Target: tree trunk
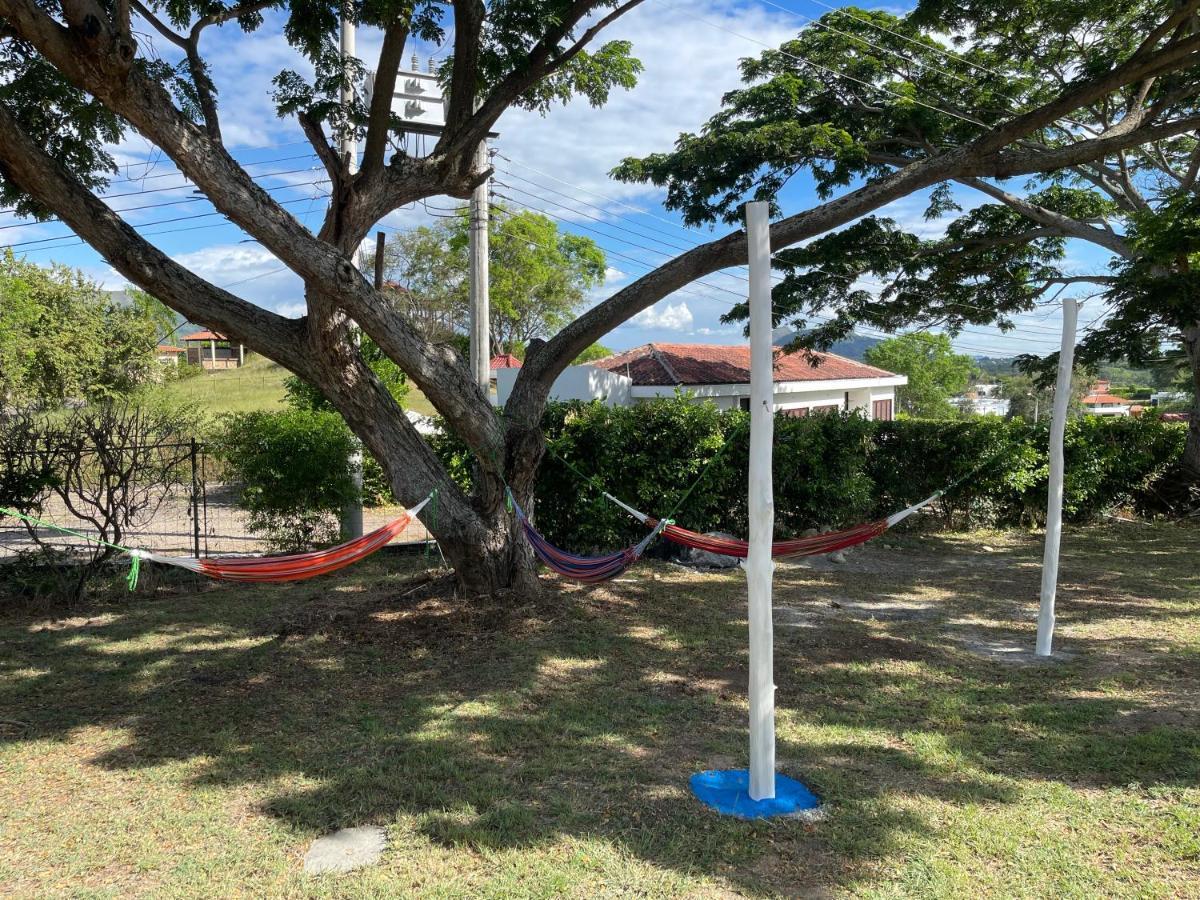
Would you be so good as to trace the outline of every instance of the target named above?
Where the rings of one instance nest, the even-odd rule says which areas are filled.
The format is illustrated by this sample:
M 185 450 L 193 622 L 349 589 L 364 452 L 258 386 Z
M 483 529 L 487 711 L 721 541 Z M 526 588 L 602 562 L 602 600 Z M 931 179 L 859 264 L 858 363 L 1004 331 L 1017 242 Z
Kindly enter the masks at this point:
M 1191 477 L 1195 482 L 1200 482 L 1200 324 L 1183 330 L 1183 345 L 1189 360 L 1193 394 L 1188 434 L 1181 462 L 1185 475 Z
M 445 527 L 432 516 L 425 516 L 425 523 L 437 539 L 447 563 L 454 569 L 457 583 L 461 591 L 468 596 L 493 595 L 513 591 L 519 600 L 535 596 L 538 589 L 535 559 L 515 517 L 503 511 L 487 528 L 473 529 L 462 535 L 450 522 Z
M 437 489 L 436 499 L 425 507 L 419 518 L 438 543 L 464 594 L 472 597 L 512 590 L 525 597 L 537 587 L 535 559 L 514 515 L 507 509 L 504 487 L 509 484 L 520 506 L 532 515 L 534 482 L 544 443 L 540 429 L 510 422 L 505 426 L 503 450 L 478 457 L 472 494 L 466 495 L 449 477 L 444 466 L 373 372 L 365 365 L 352 340 L 349 321 L 337 307 L 333 297 L 311 288 L 306 295 L 310 312 L 307 337 L 310 344 L 308 375 L 383 468 L 396 499 L 411 508 Z M 447 417 L 447 427 L 461 435 L 467 423 Z

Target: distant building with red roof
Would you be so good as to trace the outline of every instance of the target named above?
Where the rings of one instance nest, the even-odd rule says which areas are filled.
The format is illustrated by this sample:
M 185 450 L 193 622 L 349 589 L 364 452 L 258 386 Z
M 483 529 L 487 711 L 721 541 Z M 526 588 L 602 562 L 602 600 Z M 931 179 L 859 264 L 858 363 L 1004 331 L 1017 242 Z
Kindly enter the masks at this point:
M 625 405 L 660 397 L 669 397 L 680 391 L 723 408 L 750 408 L 750 348 L 745 345 L 682 344 L 654 342 L 595 361 L 589 365 L 569 367 L 555 383 L 551 396 L 557 399 L 603 399 L 613 405 Z M 776 350 L 774 366 L 775 412 L 800 417 L 811 413 L 857 411 L 870 418 L 890 420 L 894 416 L 896 387 L 907 383 L 907 378 L 836 354 L 803 351 L 791 353 Z M 500 377 L 498 398 L 503 402 L 513 379 Z
M 1086 413 L 1100 416 L 1129 416 L 1132 412 L 1132 405 L 1130 400 L 1110 393 L 1111 382 L 1107 380 L 1097 380 L 1088 393 L 1081 399 L 1081 403 Z
M 495 356 L 490 360 L 489 368 L 493 371 L 500 369 L 520 369 L 522 365 L 522 361 L 510 353 L 506 353 Z
M 223 335 L 214 331 L 203 329 L 184 336 L 182 341 L 186 349 L 187 363 L 211 370 L 238 368 L 244 364 L 244 347 L 240 344 L 234 345 Z

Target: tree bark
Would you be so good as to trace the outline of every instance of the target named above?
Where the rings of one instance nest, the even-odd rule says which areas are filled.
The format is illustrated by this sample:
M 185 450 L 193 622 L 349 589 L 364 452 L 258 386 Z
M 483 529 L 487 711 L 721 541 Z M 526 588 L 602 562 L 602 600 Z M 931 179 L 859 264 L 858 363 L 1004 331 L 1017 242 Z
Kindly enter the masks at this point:
M 1193 395 L 1187 440 L 1181 461 L 1185 474 L 1200 483 L 1200 323 L 1194 326 L 1183 330 L 1183 344 L 1190 366 Z

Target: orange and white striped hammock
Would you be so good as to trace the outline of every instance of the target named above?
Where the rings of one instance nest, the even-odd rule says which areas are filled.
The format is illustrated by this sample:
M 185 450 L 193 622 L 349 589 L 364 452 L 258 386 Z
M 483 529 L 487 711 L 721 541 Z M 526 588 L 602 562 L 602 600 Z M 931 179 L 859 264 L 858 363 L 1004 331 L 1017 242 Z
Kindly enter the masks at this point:
M 168 556 L 141 549 L 125 550 L 136 561 L 148 561 L 182 568 L 219 580 L 255 583 L 265 583 L 299 581 L 333 572 L 353 564 L 380 550 L 403 532 L 415 516 L 434 498 L 432 494 L 397 518 L 367 534 L 327 549 L 287 555 L 255 557 L 212 557 Z

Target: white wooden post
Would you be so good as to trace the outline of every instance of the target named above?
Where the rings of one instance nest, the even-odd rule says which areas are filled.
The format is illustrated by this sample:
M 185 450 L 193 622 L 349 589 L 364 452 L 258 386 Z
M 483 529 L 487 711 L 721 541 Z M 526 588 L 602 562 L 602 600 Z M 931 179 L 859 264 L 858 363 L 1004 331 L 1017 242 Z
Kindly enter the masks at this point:
M 1062 521 L 1063 486 L 1065 464 L 1063 446 L 1067 413 L 1070 400 L 1078 306 L 1077 300 L 1067 298 L 1063 302 L 1063 325 L 1049 442 L 1049 482 L 1045 542 L 1036 646 L 1037 656 L 1051 656 L 1055 621 L 1055 606 Z
M 362 474 L 363 458 L 361 442 L 354 437 L 349 460 L 352 480 L 357 496 L 343 508 L 340 522 L 342 537 L 351 539 L 361 537 L 364 532 L 364 519 L 361 495 L 363 484 Z M 356 55 L 356 26 L 350 15 L 350 7 L 347 3 L 342 9 L 340 40 L 340 49 L 345 62 Z M 346 163 L 348 173 L 353 174 L 357 168 L 357 143 L 353 132 L 348 126 L 340 136 L 339 150 Z M 355 97 L 355 86 L 348 76 L 343 83 L 341 91 L 341 102 L 347 113 Z M 358 345 L 359 331 L 357 324 L 351 323 L 350 330 L 352 340 Z
M 765 202 L 753 202 L 746 205 L 747 234 L 749 254 L 749 294 L 751 365 L 751 418 L 749 476 L 749 550 L 744 566 L 747 578 L 749 634 L 750 778 L 749 796 L 753 801 L 775 798 L 775 747 L 772 598 L 773 484 L 772 478 L 773 408 L 773 359 L 770 267 L 769 205 Z

